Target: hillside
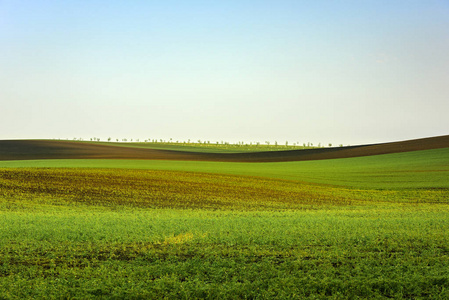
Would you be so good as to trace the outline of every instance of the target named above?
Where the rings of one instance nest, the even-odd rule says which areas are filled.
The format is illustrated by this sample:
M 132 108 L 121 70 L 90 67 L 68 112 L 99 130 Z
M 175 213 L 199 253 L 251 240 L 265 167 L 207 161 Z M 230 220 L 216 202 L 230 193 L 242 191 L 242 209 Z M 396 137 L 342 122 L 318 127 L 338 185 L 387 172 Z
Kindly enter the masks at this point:
M 354 146 L 298 150 L 242 153 L 214 153 L 194 152 L 167 150 L 117 146 L 113 144 L 109 145 L 102 145 L 85 142 L 78 142 L 55 140 L 0 140 L 0 160 L 26 160 L 49 159 L 134 159 L 167 160 L 206 161 L 251 162 L 271 162 L 317 160 L 366 156 L 443 148 L 449 147 L 449 135 L 388 143 Z

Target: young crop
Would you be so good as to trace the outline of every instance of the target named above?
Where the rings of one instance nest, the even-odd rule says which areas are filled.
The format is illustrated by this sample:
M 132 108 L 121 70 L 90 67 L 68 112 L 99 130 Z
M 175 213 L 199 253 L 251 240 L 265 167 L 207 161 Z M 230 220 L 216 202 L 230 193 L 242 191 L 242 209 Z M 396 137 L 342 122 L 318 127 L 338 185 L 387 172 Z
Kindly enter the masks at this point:
M 107 161 L 101 160 L 12 162 L 28 168 L 0 168 L 0 298 L 11 299 L 208 299 L 449 299 L 449 192 L 447 178 L 447 149 L 418 153 L 330 161 L 253 164 L 146 161 Z M 72 168 L 29 168 L 33 164 L 37 166 L 72 166 Z
M 384 190 L 356 189 L 306 183 L 294 181 L 254 177 L 172 171 L 105 169 L 0 169 L 0 196 L 4 203 L 25 203 L 29 202 L 54 203 L 65 203 L 108 206 L 125 206 L 155 208 L 171 208 L 192 209 L 275 210 L 334 207 L 352 205 L 370 205 L 378 203 L 448 203 L 449 199 L 447 189 Z
M 316 185 L 306 184 L 290 181 L 228 175 L 167 171 L 131 170 L 121 170 L 107 169 L 101 170 L 79 169 L 5 169 L 0 171 L 0 197 L 14 199 L 19 202 L 28 200 L 52 203 L 56 202 L 111 206 L 127 206 L 157 208 L 208 209 L 266 210 L 293 209 L 312 207 L 348 205 L 354 201 L 338 194 L 329 197 L 329 188 Z
M 388 206 L 366 207 L 345 207 L 339 210 L 291 211 L 260 211 L 256 212 L 133 208 L 121 209 L 92 206 L 44 205 L 35 203 L 32 207 L 24 208 L 4 209 L 0 211 L 0 281 L 0 294 L 7 299 L 52 298 L 143 298 L 147 299 L 170 298 L 212 298 L 229 299 L 250 298 L 346 298 L 370 299 L 375 298 L 447 298 L 449 286 L 448 273 L 449 234 L 447 205 L 436 208 L 431 205 L 392 207 Z

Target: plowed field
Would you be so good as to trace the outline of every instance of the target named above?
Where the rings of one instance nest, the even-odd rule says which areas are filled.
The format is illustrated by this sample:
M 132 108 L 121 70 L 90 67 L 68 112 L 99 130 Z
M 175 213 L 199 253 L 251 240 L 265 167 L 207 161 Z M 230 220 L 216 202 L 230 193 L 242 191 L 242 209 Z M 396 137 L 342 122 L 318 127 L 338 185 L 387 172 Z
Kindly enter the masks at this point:
M 209 161 L 246 162 L 274 162 L 315 160 L 356 157 L 432 149 L 445 148 L 449 147 L 449 135 L 389 143 L 356 146 L 280 151 L 239 153 L 206 153 L 166 150 L 151 149 L 117 146 L 112 143 L 108 145 L 102 145 L 85 142 L 77 142 L 53 140 L 6 140 L 0 141 L 0 160 L 25 160 L 48 159 L 139 159 L 162 160 Z

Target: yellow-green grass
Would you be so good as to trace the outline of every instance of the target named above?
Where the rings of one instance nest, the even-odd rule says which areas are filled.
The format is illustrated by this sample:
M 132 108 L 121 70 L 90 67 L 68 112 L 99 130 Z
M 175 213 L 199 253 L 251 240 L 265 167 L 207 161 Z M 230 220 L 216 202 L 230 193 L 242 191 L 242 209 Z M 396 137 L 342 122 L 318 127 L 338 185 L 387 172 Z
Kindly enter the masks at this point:
M 218 299 L 341 299 L 406 298 L 447 299 L 449 295 L 449 253 L 448 206 L 421 205 L 415 206 L 385 206 L 330 210 L 313 210 L 241 212 L 198 210 L 152 209 L 116 207 L 49 205 L 36 204 L 26 208 L 1 209 L 0 214 L 0 294 L 4 299 L 24 299 L 39 298 L 62 299 L 74 298 L 81 299 L 107 298 L 126 299 L 179 299 L 213 298 Z
M 19 168 L 17 169 L 0 169 L 0 197 L 7 199 L 2 203 L 8 207 L 39 204 L 90 205 L 115 206 L 119 205 L 152 208 L 206 209 L 218 210 L 262 210 L 319 209 L 337 206 L 371 205 L 381 203 L 449 203 L 449 191 L 445 189 L 406 189 L 390 190 L 358 189 L 268 178 L 215 174 L 172 171 L 109 169 L 41 169 Z
M 349 204 L 348 196 L 337 195 L 341 189 L 324 187 L 292 181 L 228 175 L 171 171 L 108 169 L 6 169 L 0 170 L 0 196 L 9 199 L 8 205 L 22 205 L 29 202 L 22 199 L 33 198 L 33 203 L 69 204 L 76 205 L 83 204 L 92 205 L 115 206 L 120 205 L 153 208 L 210 209 L 256 210 L 277 209 L 292 209 L 306 207 L 326 205 L 342 205 Z
M 299 149 L 312 149 L 317 147 L 299 145 L 263 144 L 259 144 L 255 143 L 247 144 L 211 143 L 204 142 L 200 143 L 186 143 L 182 142 L 178 143 L 174 142 L 169 143 L 167 142 L 83 142 L 80 143 L 88 143 L 104 145 L 109 145 L 127 147 L 154 149 L 165 150 L 184 151 L 195 152 L 218 153 L 237 153 L 250 152 L 273 151 L 298 150 Z
M 83 299 L 194 299 L 198 298 L 229 299 L 369 299 L 377 298 L 449 299 L 449 229 L 448 148 L 359 158 L 287 163 L 236 163 L 116 160 L 56 160 L 0 162 L 0 298 L 11 299 L 43 298 L 58 299 L 74 298 Z
M 199 172 L 240 175 L 265 177 L 341 186 L 366 189 L 449 189 L 449 147 L 441 149 L 427 150 L 352 158 L 312 161 L 265 163 L 237 163 L 193 161 L 136 160 L 98 160 L 92 159 L 84 160 L 80 159 L 74 160 L 42 160 L 20 161 L 0 161 L 0 168 L 32 167 L 49 168 L 117 168 L 180 171 Z

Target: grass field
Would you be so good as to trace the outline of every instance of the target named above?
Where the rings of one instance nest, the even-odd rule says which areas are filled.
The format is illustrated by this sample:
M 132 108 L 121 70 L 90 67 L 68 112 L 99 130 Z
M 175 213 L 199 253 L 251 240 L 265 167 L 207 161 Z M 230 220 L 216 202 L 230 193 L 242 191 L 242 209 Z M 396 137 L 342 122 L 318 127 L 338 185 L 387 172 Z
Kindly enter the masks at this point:
M 393 188 L 449 188 L 449 147 L 440 149 L 428 150 L 381 155 L 340 159 L 309 161 L 268 163 L 239 163 L 196 161 L 142 160 L 105 160 L 88 159 L 66 160 L 37 160 L 15 161 L 0 161 L 0 167 L 13 168 L 19 167 L 46 168 L 106 168 L 162 170 L 216 173 L 274 178 L 352 187 L 384 189 Z
M 127 143 L 119 142 L 89 142 L 91 143 L 101 145 L 110 145 L 126 147 L 132 147 L 150 149 L 172 150 L 177 151 L 203 152 L 212 153 L 237 153 L 248 152 L 271 151 L 281 151 L 299 149 L 312 149 L 317 147 L 302 145 L 282 145 L 253 143 L 249 144 L 242 143 L 238 144 L 222 143 L 209 143 L 205 142 L 201 143 L 188 143 L 184 142 L 180 143 L 170 142 L 172 143 L 164 142 L 125 142 Z
M 187 299 L 203 298 L 224 299 L 371 299 L 376 298 L 449 299 L 449 148 L 329 160 L 257 163 L 196 161 L 75 159 L 0 161 L 0 299 L 46 298 Z
M 3 298 L 94 298 L 102 296 L 108 298 L 214 298 L 219 299 L 262 298 L 425 298 L 444 299 L 448 297 L 449 243 L 447 207 L 355 208 L 338 210 L 237 212 L 201 210 L 141 209 L 116 209 L 91 206 L 72 207 L 60 206 L 40 206 L 33 208 L 4 211 L 0 216 L 2 230 L 0 236 L 1 248 L 0 290 Z

